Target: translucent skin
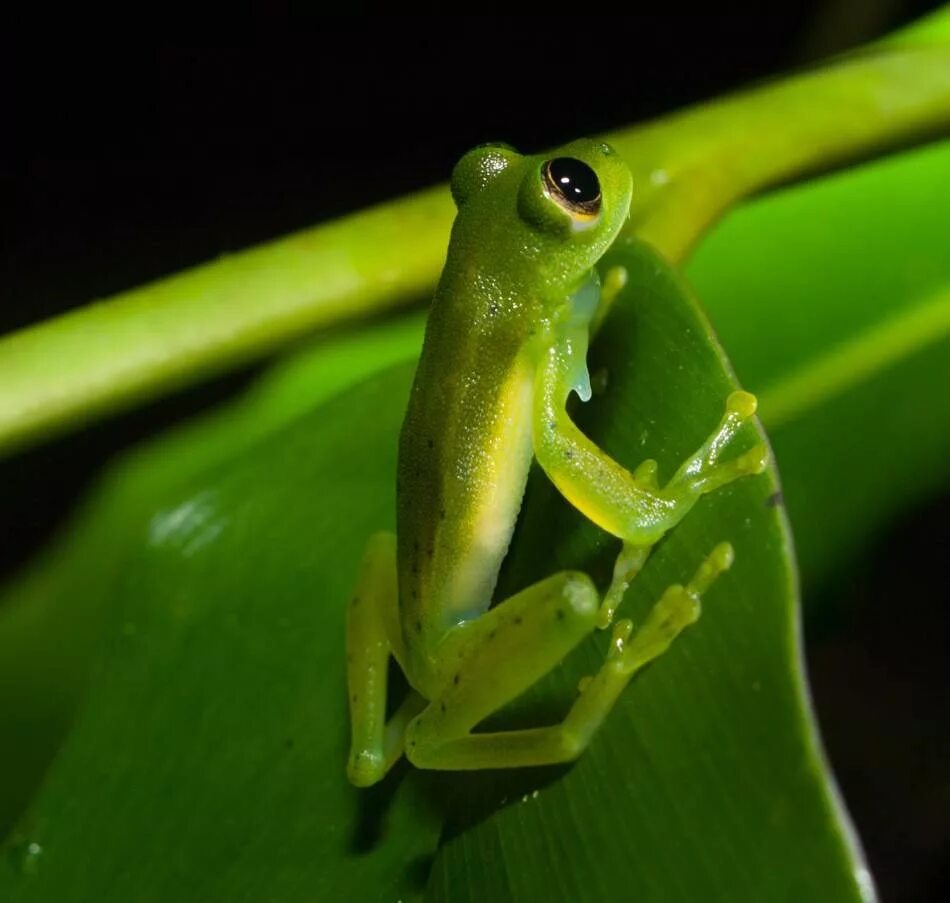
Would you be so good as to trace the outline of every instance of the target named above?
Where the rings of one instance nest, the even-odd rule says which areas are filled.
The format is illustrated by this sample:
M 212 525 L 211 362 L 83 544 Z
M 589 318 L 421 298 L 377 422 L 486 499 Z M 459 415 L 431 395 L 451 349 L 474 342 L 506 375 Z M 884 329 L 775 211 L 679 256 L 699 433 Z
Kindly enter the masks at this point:
M 377 783 L 403 753 L 418 767 L 446 769 L 494 768 L 568 762 L 584 749 L 634 673 L 666 650 L 679 632 L 698 618 L 700 595 L 733 560 L 728 542 L 715 547 L 685 586 L 669 587 L 635 635 L 629 620 L 616 623 L 608 657 L 560 723 L 544 728 L 473 734 L 474 727 L 541 678 L 593 630 L 610 626 L 625 590 L 644 563 L 651 547 L 685 515 L 703 494 L 765 467 L 766 451 L 761 445 L 725 463 L 718 460 L 743 422 L 755 413 L 755 398 L 741 391 L 730 396 L 718 428 L 662 488 L 657 483 L 655 462 L 645 460 L 633 472 L 609 457 L 573 425 L 564 406 L 571 391 L 590 399 L 586 357 L 590 329 L 602 299 L 595 264 L 614 241 L 628 215 L 633 185 L 628 169 L 608 146 L 584 139 L 546 156 L 523 156 L 505 146 L 480 147 L 466 154 L 453 172 L 452 191 L 459 208 L 444 270 L 435 297 L 400 439 L 397 479 L 397 536 L 383 532 L 371 538 L 347 617 L 348 686 L 352 732 L 347 774 L 358 787 Z M 622 540 L 611 585 L 602 599 L 585 573 L 559 572 L 492 606 L 492 595 L 521 504 L 532 455 L 569 502 L 603 529 Z M 387 681 L 391 656 L 398 661 L 412 689 L 388 720 Z M 626 275 L 618 268 L 606 274 L 605 293 L 622 289 Z
M 632 188 L 629 170 L 607 145 L 583 139 L 558 150 L 558 155 L 585 161 L 597 173 L 602 193 L 598 218 L 577 228 L 570 215 L 545 194 L 541 168 L 549 156 L 521 156 L 507 148 L 479 147 L 461 159 L 452 178 L 459 206 L 445 266 L 430 312 L 424 345 L 400 439 L 397 490 L 397 521 L 400 619 L 404 644 L 412 651 L 406 663 L 409 681 L 420 690 L 431 683 L 432 655 L 448 629 L 487 610 L 519 509 L 532 456 L 531 417 L 537 368 L 560 326 L 572 317 L 571 300 L 628 217 Z M 524 207 L 534 201 L 542 210 L 526 221 Z

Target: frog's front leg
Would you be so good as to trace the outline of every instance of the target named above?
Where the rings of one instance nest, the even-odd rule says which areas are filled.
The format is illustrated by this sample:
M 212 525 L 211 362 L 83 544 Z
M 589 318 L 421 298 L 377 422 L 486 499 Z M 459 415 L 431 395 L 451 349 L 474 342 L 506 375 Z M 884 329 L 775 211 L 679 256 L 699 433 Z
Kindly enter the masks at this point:
M 563 721 L 553 726 L 489 733 L 471 733 L 476 725 L 509 702 L 557 665 L 570 650 L 597 626 L 599 598 L 590 580 L 582 573 L 562 572 L 521 592 L 447 638 L 445 654 L 447 670 L 443 692 L 407 727 L 406 756 L 418 767 L 437 769 L 476 769 L 555 764 L 574 760 L 585 748 L 633 675 L 667 649 L 679 632 L 698 618 L 700 594 L 731 561 L 731 549 L 724 545 L 716 549 L 686 587 L 674 586 L 667 590 L 631 641 L 632 625 L 627 621 L 617 624 L 608 657 L 598 674 L 589 680 Z
M 400 662 L 404 661 L 398 625 L 398 596 L 396 570 L 396 539 L 392 533 L 379 533 L 370 538 L 363 561 L 356 589 L 349 602 L 347 616 L 347 673 L 351 729 L 351 749 L 347 767 L 349 779 L 355 786 L 368 786 L 380 780 L 402 754 L 405 726 L 426 705 L 421 697 L 412 690 L 387 724 L 385 717 L 386 712 L 389 659 L 393 654 Z
M 727 398 L 725 412 L 715 432 L 680 467 L 665 486 L 658 486 L 656 461 L 646 459 L 632 473 L 608 456 L 577 428 L 566 412 L 567 397 L 577 384 L 577 373 L 584 361 L 577 356 L 586 352 L 586 347 L 567 338 L 555 340 L 543 356 L 537 374 L 533 420 L 534 451 L 539 463 L 567 500 L 600 527 L 624 541 L 611 586 L 606 595 L 601 616 L 601 627 L 609 624 L 626 587 L 645 562 L 649 549 L 685 516 L 700 497 L 745 475 L 761 473 L 767 463 L 768 450 L 762 443 L 724 463 L 719 458 L 744 423 L 755 414 L 756 397 L 738 390 Z

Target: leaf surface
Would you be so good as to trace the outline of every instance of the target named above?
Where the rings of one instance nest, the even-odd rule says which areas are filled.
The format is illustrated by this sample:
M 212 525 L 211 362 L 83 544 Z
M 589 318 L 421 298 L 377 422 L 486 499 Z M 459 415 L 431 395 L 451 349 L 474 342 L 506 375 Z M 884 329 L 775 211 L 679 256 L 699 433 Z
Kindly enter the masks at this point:
M 704 617 L 629 688 L 586 754 L 573 767 L 469 774 L 424 774 L 405 767 L 368 795 L 345 783 L 344 607 L 368 533 L 392 524 L 395 445 L 412 367 L 405 365 L 370 378 L 274 431 L 250 428 L 281 392 L 264 393 L 245 419 L 204 433 L 154 453 L 147 467 L 129 467 L 88 517 L 75 549 L 42 571 L 58 591 L 47 598 L 47 629 L 61 612 L 96 611 L 104 624 L 92 674 L 72 728 L 15 837 L 0 884 L 3 899 L 187 900 L 601 899 L 605 893 L 647 899 L 860 899 L 863 864 L 855 856 L 817 747 L 800 676 L 794 579 L 786 523 L 773 500 L 775 474 L 742 481 L 708 498 L 660 545 L 626 602 L 626 614 L 638 619 L 666 584 L 687 579 L 711 546 L 726 539 L 736 546 L 737 564 L 707 595 Z M 608 262 L 625 265 L 630 279 L 592 354 L 591 371 L 607 368 L 607 392 L 576 413 L 585 430 L 628 466 L 656 456 L 665 475 L 710 432 L 734 383 L 706 323 L 673 271 L 643 245 L 623 245 Z M 616 547 L 534 475 L 501 586 L 504 593 L 563 566 L 587 568 L 603 584 Z M 568 705 L 580 677 L 599 666 L 607 637 L 595 636 L 501 718 L 521 724 L 551 721 Z M 0 642 L 11 643 L 13 620 L 0 623 Z M 305 366 L 291 373 L 300 391 L 308 385 Z M 35 630 L 55 657 L 50 630 Z M 24 609 L 12 598 L 5 614 Z

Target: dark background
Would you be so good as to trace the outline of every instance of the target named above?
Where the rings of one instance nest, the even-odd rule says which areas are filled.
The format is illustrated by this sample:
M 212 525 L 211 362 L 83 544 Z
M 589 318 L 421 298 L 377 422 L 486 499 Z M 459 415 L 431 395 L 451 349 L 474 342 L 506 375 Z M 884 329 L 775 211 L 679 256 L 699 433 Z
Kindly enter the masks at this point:
M 473 144 L 497 138 L 528 150 L 657 115 L 855 46 L 934 8 L 934 3 L 891 0 L 774 3 L 768 15 L 658 16 L 605 20 L 548 12 L 529 18 L 302 20 L 290 42 L 243 48 L 96 46 L 84 42 L 54 47 L 7 43 L 0 70 L 8 102 L 0 190 L 0 333 L 237 249 L 446 178 L 458 156 Z M 833 765 L 885 901 L 950 900 L 950 725 L 950 667 L 945 660 L 948 611 L 934 600 L 936 622 L 923 630 L 896 625 L 895 603 L 908 591 L 907 574 L 935 573 L 950 538 L 947 502 L 910 515 L 834 593 L 835 622 L 807 625 L 808 655 L 815 703 Z M 110 455 L 238 391 L 254 371 L 247 369 L 0 463 L 0 578 L 10 573 L 51 535 Z M 945 580 L 924 584 L 946 595 Z

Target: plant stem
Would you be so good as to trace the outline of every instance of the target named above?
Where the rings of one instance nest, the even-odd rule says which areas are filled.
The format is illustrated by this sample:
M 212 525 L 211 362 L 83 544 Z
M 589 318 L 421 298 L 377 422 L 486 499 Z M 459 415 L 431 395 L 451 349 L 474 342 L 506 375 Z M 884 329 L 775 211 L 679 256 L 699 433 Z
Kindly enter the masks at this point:
M 432 290 L 442 264 L 454 208 L 443 185 L 197 267 L 0 338 L 0 454 L 111 410 L 124 408 L 233 365 L 259 357 L 318 328 L 417 302 Z M 735 202 L 765 188 L 892 147 L 950 131 L 950 43 L 939 27 L 913 34 L 914 42 L 891 41 L 869 52 L 640 126 L 606 135 L 633 167 L 637 192 L 630 227 L 674 262 L 680 262 L 707 228 Z
M 899 146 L 915 143 L 950 133 L 950 44 L 855 55 L 834 66 L 811 71 L 743 93 L 704 104 L 649 124 L 607 136 L 631 165 L 641 192 L 631 223 L 634 233 L 658 247 L 670 260 L 681 262 L 708 227 L 736 202 L 774 185 L 794 180 Z
M 120 409 L 262 355 L 319 328 L 424 299 L 439 275 L 454 208 L 446 190 L 437 188 L 365 210 L 242 252 L 232 254 L 0 338 L 0 453 L 111 410 Z

